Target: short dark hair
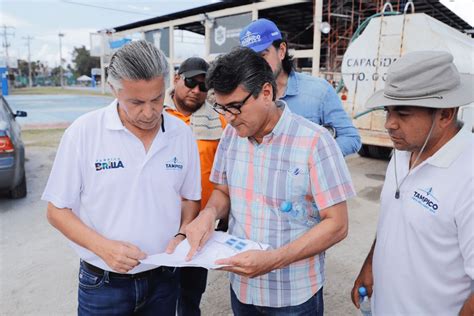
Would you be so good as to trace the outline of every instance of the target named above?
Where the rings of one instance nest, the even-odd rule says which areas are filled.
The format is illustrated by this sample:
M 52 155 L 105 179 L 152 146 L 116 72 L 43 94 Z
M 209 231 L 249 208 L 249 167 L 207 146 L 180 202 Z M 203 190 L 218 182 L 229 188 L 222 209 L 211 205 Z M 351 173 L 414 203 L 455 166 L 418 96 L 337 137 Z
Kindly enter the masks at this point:
M 277 40 L 273 41 L 272 45 L 278 50 L 280 47 L 281 43 L 285 43 L 286 45 L 286 51 L 284 59 L 282 61 L 282 67 L 285 73 L 288 74 L 294 69 L 294 63 L 293 56 L 289 55 L 289 50 L 287 41 L 283 39 L 279 40 Z
M 273 101 L 276 97 L 276 82 L 271 68 L 264 58 L 250 49 L 245 47 L 236 47 L 229 53 L 217 57 L 211 64 L 206 77 L 206 84 L 209 89 L 213 89 L 216 93 L 229 94 L 236 89 L 239 85 L 243 85 L 244 89 L 248 92 L 252 92 L 254 97 L 258 96 L 264 84 L 268 82 L 272 85 L 273 95 Z

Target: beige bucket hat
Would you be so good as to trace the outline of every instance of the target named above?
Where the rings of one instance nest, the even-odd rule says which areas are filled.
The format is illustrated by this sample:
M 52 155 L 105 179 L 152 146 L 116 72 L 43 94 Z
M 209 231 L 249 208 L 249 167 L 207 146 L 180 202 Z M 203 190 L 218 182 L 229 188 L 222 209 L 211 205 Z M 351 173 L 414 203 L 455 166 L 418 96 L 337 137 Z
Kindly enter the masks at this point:
M 374 110 L 382 108 L 385 106 L 415 106 L 433 108 L 450 108 L 462 106 L 474 102 L 474 82 L 472 74 L 460 74 L 453 62 L 453 57 L 450 53 L 441 51 L 418 51 L 405 54 L 390 66 L 388 70 L 385 88 L 374 93 L 366 102 L 365 107 Z

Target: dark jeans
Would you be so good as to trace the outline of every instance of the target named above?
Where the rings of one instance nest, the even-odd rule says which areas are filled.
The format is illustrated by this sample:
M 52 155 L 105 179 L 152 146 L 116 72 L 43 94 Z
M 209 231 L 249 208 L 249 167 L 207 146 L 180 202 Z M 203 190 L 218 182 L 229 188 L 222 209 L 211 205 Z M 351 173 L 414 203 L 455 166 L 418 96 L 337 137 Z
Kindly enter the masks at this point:
M 240 302 L 231 287 L 231 302 L 232 310 L 235 316 L 254 316 L 259 315 L 282 316 L 305 316 L 310 315 L 319 316 L 323 316 L 324 312 L 323 295 L 323 287 L 313 296 L 308 300 L 300 305 L 283 307 L 269 307 L 246 304 Z
M 197 316 L 201 315 L 199 306 L 200 304 L 201 298 L 206 288 L 208 270 L 200 267 L 184 267 L 180 269 L 180 291 L 178 299 L 178 308 L 177 306 L 178 316 Z
M 78 304 L 78 315 L 144 315 L 165 315 L 174 316 L 175 314 L 178 289 L 178 281 L 173 268 L 160 267 L 147 274 L 138 274 L 134 277 L 117 276 L 107 271 L 100 273 L 93 271 L 82 262 L 81 263 L 79 274 Z

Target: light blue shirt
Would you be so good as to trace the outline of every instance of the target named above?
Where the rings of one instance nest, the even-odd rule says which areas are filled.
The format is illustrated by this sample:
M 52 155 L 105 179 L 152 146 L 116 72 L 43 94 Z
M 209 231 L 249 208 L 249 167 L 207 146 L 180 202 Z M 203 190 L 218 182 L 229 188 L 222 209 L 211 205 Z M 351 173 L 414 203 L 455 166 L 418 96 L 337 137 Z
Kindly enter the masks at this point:
M 331 85 L 326 80 L 293 71 L 291 71 L 288 79 L 286 93 L 280 98 L 287 103 L 292 112 L 301 116 L 319 125 L 330 126 L 334 128 L 336 132 L 336 141 L 340 148 L 344 156 L 358 152 L 361 146 L 361 140 L 358 131 L 351 122 L 351 120 L 343 108 L 340 99 Z

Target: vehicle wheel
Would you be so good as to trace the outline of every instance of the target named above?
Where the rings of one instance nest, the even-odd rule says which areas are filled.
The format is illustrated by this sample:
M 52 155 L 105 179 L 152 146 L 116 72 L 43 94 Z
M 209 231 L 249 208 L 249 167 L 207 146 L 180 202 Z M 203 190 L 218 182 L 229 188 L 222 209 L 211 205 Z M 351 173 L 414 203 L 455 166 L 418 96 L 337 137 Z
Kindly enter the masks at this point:
M 391 156 L 392 150 L 392 148 L 388 147 L 375 146 L 371 145 L 373 146 L 368 146 L 368 148 L 369 156 L 373 158 L 385 160 L 389 160 Z
M 361 157 L 370 157 L 369 155 L 369 151 L 368 147 L 370 146 L 367 145 L 362 145 L 358 153 Z
M 20 183 L 10 191 L 10 198 L 15 199 L 23 198 L 26 197 L 27 193 L 27 189 L 26 178 L 24 174 L 23 177 Z
M 373 158 L 378 159 L 386 160 L 390 159 L 392 151 L 392 148 L 372 145 L 362 145 L 361 148 L 358 153 L 361 157 Z

